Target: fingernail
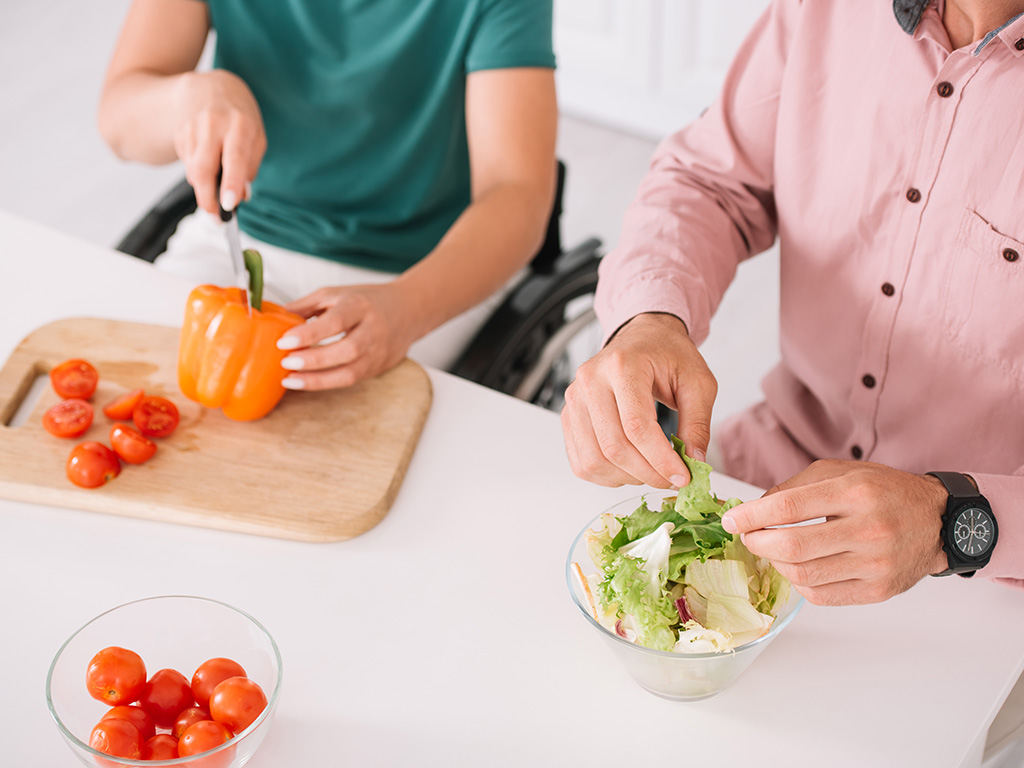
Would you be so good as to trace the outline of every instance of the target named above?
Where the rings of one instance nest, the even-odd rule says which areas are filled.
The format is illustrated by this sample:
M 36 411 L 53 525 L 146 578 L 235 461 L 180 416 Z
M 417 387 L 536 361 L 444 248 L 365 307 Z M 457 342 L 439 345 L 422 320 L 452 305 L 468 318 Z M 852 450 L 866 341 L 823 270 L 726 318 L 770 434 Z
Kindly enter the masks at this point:
M 698 461 L 702 462 L 706 462 L 706 454 L 704 451 L 696 450 L 692 452 L 692 457 Z
M 681 475 L 674 475 L 669 478 L 669 480 L 675 487 L 680 488 L 684 486 L 688 482 L 688 478 Z
M 722 518 L 722 525 L 725 531 L 731 534 L 735 534 L 738 529 L 734 519 L 730 514 L 726 513 Z
M 283 335 L 276 343 L 277 348 L 281 350 L 290 350 L 298 348 L 300 346 L 300 342 L 298 338 L 292 335 Z
M 252 191 L 252 187 L 251 182 L 246 181 L 244 191 L 244 200 L 247 201 L 251 200 Z
M 234 210 L 237 204 L 237 196 L 235 192 L 231 190 L 224 190 L 221 194 L 221 207 L 228 211 Z
M 304 359 L 298 356 L 287 356 L 281 362 L 281 366 L 287 370 L 301 370 L 305 364 Z
M 304 380 L 298 377 L 293 377 L 289 376 L 282 380 L 282 386 L 287 389 L 294 390 L 301 390 L 305 388 L 305 384 Z

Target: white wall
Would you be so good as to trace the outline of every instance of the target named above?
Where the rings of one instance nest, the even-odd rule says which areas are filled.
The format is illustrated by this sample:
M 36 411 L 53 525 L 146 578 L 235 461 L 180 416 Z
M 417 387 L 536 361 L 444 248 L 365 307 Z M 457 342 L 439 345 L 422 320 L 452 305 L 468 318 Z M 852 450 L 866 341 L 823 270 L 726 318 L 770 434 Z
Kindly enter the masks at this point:
M 558 80 L 560 101 L 565 112 L 656 139 L 697 117 L 716 94 L 730 60 L 755 20 L 768 4 L 768 0 L 555 0 L 555 37 L 558 56 Z

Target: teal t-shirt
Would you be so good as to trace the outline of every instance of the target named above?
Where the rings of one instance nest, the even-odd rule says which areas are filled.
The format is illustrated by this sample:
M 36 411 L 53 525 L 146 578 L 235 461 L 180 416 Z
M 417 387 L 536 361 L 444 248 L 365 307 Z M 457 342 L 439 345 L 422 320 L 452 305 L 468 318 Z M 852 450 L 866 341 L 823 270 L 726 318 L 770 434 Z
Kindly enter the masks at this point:
M 252 199 L 238 208 L 241 229 L 260 240 L 304 253 L 384 271 L 401 272 L 429 253 L 470 201 L 470 179 L 465 117 L 466 76 L 476 70 L 518 67 L 553 67 L 552 0 L 208 0 L 212 25 L 216 32 L 215 66 L 236 73 L 248 84 L 260 105 L 268 141 L 268 149 L 252 188 Z

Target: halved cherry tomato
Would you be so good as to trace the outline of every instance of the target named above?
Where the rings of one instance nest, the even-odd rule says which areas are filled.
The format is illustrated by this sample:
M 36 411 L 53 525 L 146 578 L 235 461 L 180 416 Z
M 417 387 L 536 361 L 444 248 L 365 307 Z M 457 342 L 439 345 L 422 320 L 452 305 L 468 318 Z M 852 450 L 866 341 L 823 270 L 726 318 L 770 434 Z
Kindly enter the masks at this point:
M 141 759 L 143 740 L 138 728 L 127 720 L 113 718 L 101 720 L 92 730 L 89 741 L 89 747 L 113 756 L 134 759 Z
M 138 706 L 118 705 L 109 710 L 100 720 L 115 719 L 120 719 L 129 721 L 138 728 L 143 740 L 147 740 L 153 737 L 156 732 L 155 724 L 150 716 Z
M 78 398 L 69 398 L 61 401 L 46 411 L 42 420 L 43 426 L 49 433 L 58 437 L 74 438 L 79 437 L 86 432 L 93 422 L 93 406 L 85 400 Z
M 151 716 L 158 727 L 171 728 L 182 711 L 195 704 L 187 679 L 180 673 L 172 669 L 163 669 L 154 673 L 147 682 L 139 698 L 139 705 Z
M 63 398 L 79 398 L 88 400 L 94 393 L 97 385 L 99 376 L 95 368 L 85 360 L 73 359 L 64 362 L 51 369 L 50 374 L 51 383 L 56 393 Z
M 178 410 L 174 403 L 164 398 L 155 396 L 146 396 L 138 403 L 133 412 L 133 421 L 143 435 L 150 437 L 165 437 L 171 434 L 177 426 L 180 419 Z
M 194 723 L 212 719 L 208 711 L 201 707 L 196 706 L 184 709 L 177 717 L 171 729 L 172 735 L 176 738 L 180 738 L 183 732 Z
M 70 454 L 66 466 L 66 474 L 73 483 L 83 488 L 93 488 L 101 486 L 118 475 L 121 468 L 117 454 L 105 445 L 95 442 L 84 442 L 75 447 Z
M 170 734 L 159 734 L 145 741 L 142 750 L 142 759 L 151 761 L 156 760 L 169 760 L 178 758 L 178 740 Z
M 103 409 L 103 413 L 109 418 L 116 421 L 126 421 L 131 419 L 135 408 L 142 399 L 144 395 L 144 389 L 135 389 L 128 393 L 120 396 L 106 405 Z
M 157 449 L 156 444 L 130 426 L 118 423 L 111 426 L 110 439 L 113 449 L 122 460 L 130 464 L 141 464 L 153 457 Z
M 178 752 L 181 757 L 195 755 L 213 749 L 230 740 L 233 736 L 232 732 L 223 724 L 210 720 L 205 720 L 193 724 L 186 729 L 178 741 Z
M 191 687 L 197 704 L 202 707 L 208 707 L 211 694 L 218 684 L 231 677 L 247 677 L 246 672 L 241 665 L 230 659 L 220 657 L 207 660 L 196 669 L 191 681 Z
M 209 704 L 210 713 L 214 720 L 225 725 L 237 734 L 244 730 L 256 720 L 267 705 L 267 699 L 262 689 L 256 682 L 244 677 L 234 677 L 223 681 L 214 688 Z
M 88 692 L 93 698 L 114 706 L 126 704 L 136 701 L 142 693 L 146 683 L 146 669 L 142 658 L 135 652 L 121 647 L 113 646 L 99 651 L 91 660 L 87 669 L 86 682 Z

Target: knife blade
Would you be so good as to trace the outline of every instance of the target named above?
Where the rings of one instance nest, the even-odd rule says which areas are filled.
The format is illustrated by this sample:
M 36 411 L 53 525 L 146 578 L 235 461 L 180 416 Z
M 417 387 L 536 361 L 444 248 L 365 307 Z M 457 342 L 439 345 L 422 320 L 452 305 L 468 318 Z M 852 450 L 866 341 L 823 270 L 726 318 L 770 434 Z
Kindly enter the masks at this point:
M 239 228 L 235 212 L 226 210 L 219 205 L 219 214 L 224 226 L 229 252 L 234 268 L 236 286 L 242 289 L 247 313 L 251 315 L 251 299 L 249 291 L 249 275 L 245 266 L 245 262 L 240 242 Z

